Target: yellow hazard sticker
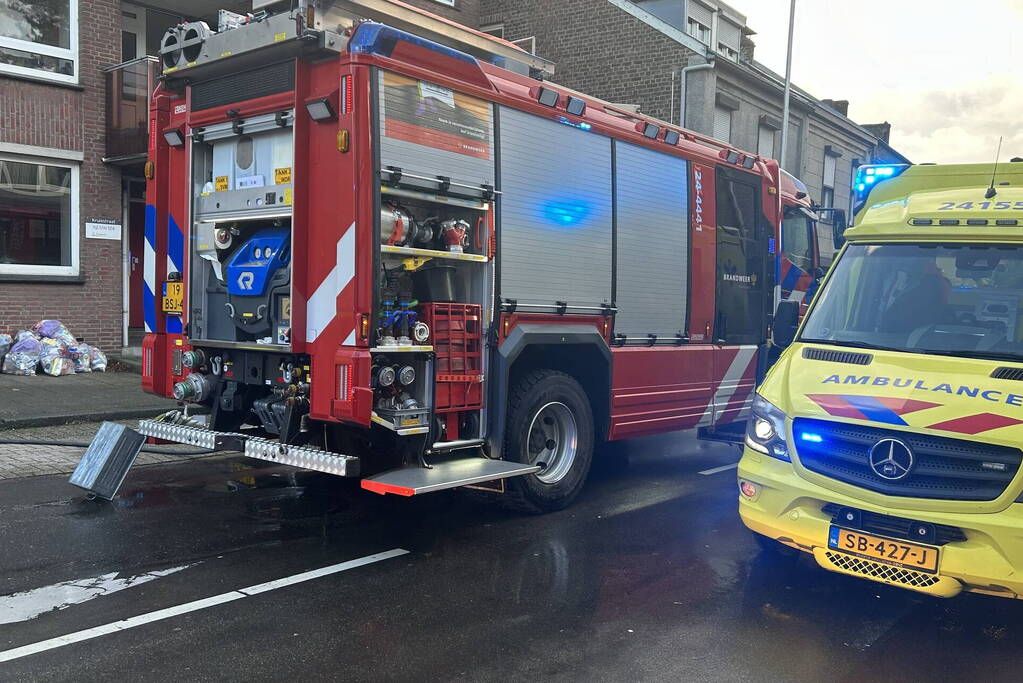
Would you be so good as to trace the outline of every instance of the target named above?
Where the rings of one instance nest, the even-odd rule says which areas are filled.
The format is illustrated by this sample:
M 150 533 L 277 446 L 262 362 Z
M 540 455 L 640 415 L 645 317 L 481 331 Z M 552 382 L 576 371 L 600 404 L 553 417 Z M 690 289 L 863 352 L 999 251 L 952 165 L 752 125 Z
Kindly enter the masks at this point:
M 287 205 L 292 205 L 292 189 L 289 188 L 284 190 L 284 194 L 283 203 Z
M 229 180 L 228 176 L 217 176 L 215 179 L 215 190 L 218 192 L 227 191 L 229 187 Z
M 275 42 L 279 42 L 284 40 L 288 37 L 287 36 L 286 32 L 279 32 L 274 35 L 274 40 Z
M 276 168 L 274 172 L 275 184 L 290 184 L 292 181 L 292 167 L 286 167 L 284 168 Z

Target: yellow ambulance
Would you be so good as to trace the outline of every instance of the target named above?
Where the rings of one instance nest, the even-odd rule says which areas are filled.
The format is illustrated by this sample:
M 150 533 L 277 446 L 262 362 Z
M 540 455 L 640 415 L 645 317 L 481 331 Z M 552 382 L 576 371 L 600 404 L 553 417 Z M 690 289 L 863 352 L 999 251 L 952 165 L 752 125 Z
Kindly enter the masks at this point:
M 798 308 L 783 301 L 775 318 L 775 342 L 787 347 L 757 392 L 738 470 L 741 518 L 768 550 L 809 552 L 822 568 L 946 598 L 966 591 L 1018 598 L 1023 595 L 1023 158 L 1004 164 L 867 166 L 859 168 L 854 185 L 857 207 L 843 247 L 797 330 Z

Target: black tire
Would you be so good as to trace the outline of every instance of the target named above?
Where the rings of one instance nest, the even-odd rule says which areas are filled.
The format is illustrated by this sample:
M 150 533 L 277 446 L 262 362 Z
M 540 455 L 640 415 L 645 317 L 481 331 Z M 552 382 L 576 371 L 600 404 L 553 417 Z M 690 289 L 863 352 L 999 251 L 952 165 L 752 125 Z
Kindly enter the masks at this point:
M 565 408 L 575 422 L 575 454 L 560 467 L 555 453 L 560 452 L 560 446 L 551 449 L 549 453 L 554 461 L 538 473 L 506 479 L 506 492 L 496 498 L 501 505 L 519 511 L 536 514 L 560 510 L 572 503 L 582 490 L 588 475 L 593 457 L 594 427 L 592 411 L 587 397 L 581 385 L 568 374 L 552 370 L 538 370 L 525 375 L 511 390 L 508 400 L 508 416 L 504 444 L 504 459 L 515 462 L 531 462 L 533 458 L 529 450 L 531 425 L 536 451 L 536 435 L 544 429 L 535 420 L 545 420 L 556 410 L 553 420 L 557 421 Z

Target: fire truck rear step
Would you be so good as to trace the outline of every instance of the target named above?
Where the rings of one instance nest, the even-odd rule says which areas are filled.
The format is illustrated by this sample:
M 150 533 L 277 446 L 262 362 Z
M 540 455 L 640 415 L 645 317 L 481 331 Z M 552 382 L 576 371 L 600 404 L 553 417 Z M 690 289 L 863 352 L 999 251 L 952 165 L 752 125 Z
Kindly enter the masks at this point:
M 533 473 L 540 470 L 539 466 L 478 457 L 453 459 L 435 464 L 431 467 L 405 467 L 385 472 L 362 480 L 361 484 L 362 488 L 381 494 L 394 494 L 404 496 L 411 496 Z
M 290 445 L 271 440 L 235 433 L 212 431 L 204 428 L 146 420 L 141 420 L 138 430 L 142 435 L 217 451 L 238 451 L 251 458 L 347 477 L 359 475 L 359 458 L 320 450 L 303 446 Z

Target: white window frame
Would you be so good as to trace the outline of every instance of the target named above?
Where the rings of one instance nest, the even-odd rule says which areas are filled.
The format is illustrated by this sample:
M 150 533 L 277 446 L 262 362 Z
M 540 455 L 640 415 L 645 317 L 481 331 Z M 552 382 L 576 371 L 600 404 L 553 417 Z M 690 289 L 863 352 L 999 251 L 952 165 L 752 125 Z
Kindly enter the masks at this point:
M 822 186 L 821 205 L 825 208 L 834 208 L 835 198 L 835 189 L 837 173 L 837 168 L 838 156 L 836 155 L 825 153 L 823 162 L 822 175 Z M 822 222 L 831 223 L 830 218 Z M 825 196 L 829 193 L 825 192 L 830 190 L 830 197 Z M 830 164 L 830 174 L 828 173 Z
M 757 154 L 762 157 L 776 158 L 777 148 L 776 150 L 777 131 L 773 128 L 762 123 L 758 127 Z M 769 140 L 770 148 L 770 154 L 765 155 L 763 148 L 766 140 Z
M 708 46 L 711 44 L 712 36 L 712 29 L 696 19 L 692 17 L 687 17 L 686 33 L 695 39 Z M 701 35 L 705 31 L 705 38 Z
M 455 6 L 455 0 L 434 0 L 434 2 L 443 5 L 454 8 Z
M 731 139 L 733 131 L 734 115 L 734 110 L 728 107 L 723 106 L 720 104 L 715 104 L 714 111 L 714 117 L 712 123 L 712 137 L 727 143 L 731 144 Z M 724 139 L 717 137 L 717 128 L 716 124 L 719 112 L 727 112 L 728 118 L 728 126 L 727 137 Z
M 487 34 L 500 39 L 505 39 L 505 25 L 502 21 L 497 23 L 480 26 L 480 32 Z
M 0 264 L 0 275 L 53 276 L 69 276 L 76 277 L 80 275 L 80 199 L 80 164 L 73 161 L 39 156 L 19 155 L 0 153 L 0 161 L 6 161 L 51 166 L 71 169 L 70 242 L 71 265 L 61 266 L 26 264 Z
M 17 76 L 26 76 L 31 78 L 73 84 L 78 84 L 80 72 L 79 53 L 79 16 L 78 12 L 79 0 L 66 0 L 69 4 L 69 29 L 70 45 L 68 49 L 8 37 L 0 35 L 0 47 L 69 60 L 74 64 L 74 74 L 70 76 L 42 70 L 12 65 L 0 64 L 0 72 Z

